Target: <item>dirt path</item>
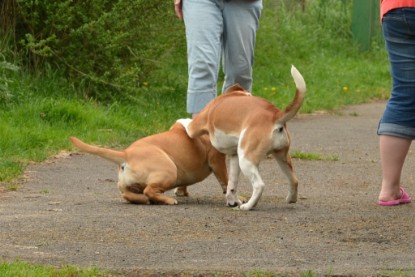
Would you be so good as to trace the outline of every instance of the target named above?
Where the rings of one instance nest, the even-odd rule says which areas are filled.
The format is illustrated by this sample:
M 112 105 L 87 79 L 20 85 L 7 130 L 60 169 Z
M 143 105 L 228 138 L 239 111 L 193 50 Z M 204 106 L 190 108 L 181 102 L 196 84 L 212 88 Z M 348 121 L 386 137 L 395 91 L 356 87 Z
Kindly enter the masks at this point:
M 261 165 L 261 171 L 267 185 L 264 194 L 255 210 L 244 212 L 225 207 L 225 200 L 217 183 L 211 178 L 189 188 L 191 197 L 180 199 L 178 206 L 139 206 L 125 203 L 120 197 L 115 184 L 116 168 L 110 163 L 96 157 L 76 154 L 29 167 L 26 174 L 28 178 L 17 191 L 0 193 L 0 259 L 11 260 L 17 259 L 56 265 L 73 264 L 80 266 L 94 266 L 128 274 L 198 274 L 215 273 L 236 274 L 255 271 L 263 271 L 294 275 L 310 270 L 317 274 L 329 274 L 337 276 L 366 276 L 404 270 L 413 276 L 415 271 L 415 210 L 413 204 L 389 208 L 376 206 L 380 180 L 380 171 L 376 128 L 384 103 L 374 103 L 348 108 L 335 114 L 306 116 L 295 119 L 288 124 L 294 139 L 292 150 L 338 157 L 337 161 L 317 161 L 293 160 L 300 183 L 300 198 L 298 204 L 286 204 L 284 199 L 288 189 L 286 180 L 274 161 L 266 160 Z M 411 151 L 406 164 L 403 179 L 404 186 L 415 198 L 415 156 Z M 251 195 L 251 188 L 243 178 L 239 191 L 246 196 Z

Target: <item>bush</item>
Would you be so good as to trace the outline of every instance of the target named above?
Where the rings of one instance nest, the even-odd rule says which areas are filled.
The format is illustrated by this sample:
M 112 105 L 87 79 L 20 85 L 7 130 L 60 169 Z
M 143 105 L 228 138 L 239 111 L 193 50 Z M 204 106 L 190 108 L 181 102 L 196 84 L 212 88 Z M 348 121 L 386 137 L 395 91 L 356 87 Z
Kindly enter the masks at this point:
M 3 38 L 0 42 L 0 105 L 4 105 L 8 103 L 13 96 L 13 94 L 10 88 L 10 84 L 13 82 L 13 78 L 10 78 L 10 74 L 19 70 L 19 67 L 9 60 L 10 56 L 12 56 L 10 52 L 9 41 L 9 36 L 3 36 Z
M 36 71 L 42 71 L 46 64 L 51 64 L 53 68 L 59 68 L 75 84 L 82 87 L 87 98 L 91 97 L 103 100 L 129 98 L 133 98 L 139 89 L 148 85 L 153 77 L 152 72 L 160 66 L 161 60 L 175 52 L 177 47 L 184 46 L 183 32 L 178 32 L 183 26 L 175 17 L 173 13 L 173 2 L 163 0 L 106 0 L 80 1 L 66 0 L 62 1 L 48 0 L 39 1 L 29 0 L 5 0 L 14 3 L 7 6 L 16 6 L 16 24 L 8 27 L 14 29 L 16 43 L 23 52 L 27 66 Z
M 139 103 L 170 99 L 171 103 L 184 101 L 187 81 L 186 52 L 184 25 L 173 15 L 173 0 L 94 0 L 88 1 L 66 0 L 2 0 L 0 16 L 1 20 L 0 35 L 7 33 L 13 42 L 10 47 L 21 55 L 20 68 L 24 69 L 25 65 L 34 72 L 50 74 L 66 78 L 73 84 L 77 95 L 105 102 L 125 101 Z M 307 79 L 308 85 L 313 89 L 313 83 L 327 80 L 326 76 L 331 70 L 325 65 L 336 64 L 340 62 L 353 69 L 345 73 L 355 72 L 354 76 L 344 77 L 335 84 L 336 87 L 347 87 L 347 80 L 363 76 L 355 65 L 347 63 L 352 56 L 356 57 L 361 55 L 353 44 L 351 30 L 351 17 L 352 0 L 264 0 L 264 9 L 258 34 L 254 70 L 254 89 L 267 88 L 272 86 L 285 87 L 285 80 L 291 81 L 287 69 L 292 63 L 308 74 Z M 8 62 L 0 72 L 4 81 L 10 71 L 7 66 L 15 64 L 12 59 L 0 59 Z M 5 99 L 14 93 L 4 90 L 1 97 Z M 319 91 L 329 90 L 331 84 L 327 83 L 326 88 L 320 84 Z M 64 94 L 71 90 L 63 90 L 56 93 Z M 319 66 L 321 60 L 325 60 L 324 66 Z M 366 83 L 373 76 L 367 76 Z M 284 93 L 279 89 L 278 96 Z

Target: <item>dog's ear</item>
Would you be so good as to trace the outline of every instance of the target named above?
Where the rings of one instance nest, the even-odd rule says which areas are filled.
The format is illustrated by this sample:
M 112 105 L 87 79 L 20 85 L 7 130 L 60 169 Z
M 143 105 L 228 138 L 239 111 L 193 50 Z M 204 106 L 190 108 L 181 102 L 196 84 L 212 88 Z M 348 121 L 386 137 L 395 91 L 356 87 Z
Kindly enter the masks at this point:
M 230 87 L 226 89 L 224 93 L 228 93 L 236 91 L 241 91 L 248 92 L 239 84 L 235 84 Z

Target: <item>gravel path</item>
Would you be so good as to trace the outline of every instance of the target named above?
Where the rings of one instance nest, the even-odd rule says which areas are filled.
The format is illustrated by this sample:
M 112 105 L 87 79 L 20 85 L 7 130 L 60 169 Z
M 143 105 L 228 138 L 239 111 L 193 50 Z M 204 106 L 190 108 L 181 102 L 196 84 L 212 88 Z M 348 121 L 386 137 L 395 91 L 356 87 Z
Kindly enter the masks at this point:
M 221 273 L 232 275 L 258 271 L 297 275 L 310 270 L 314 273 L 336 276 L 371 276 L 403 271 L 413 276 L 415 271 L 415 210 L 413 204 L 389 208 L 376 205 L 380 182 L 380 170 L 376 126 L 385 103 L 372 103 L 350 107 L 337 113 L 300 116 L 287 124 L 293 136 L 292 151 L 320 154 L 325 160 L 294 160 L 294 166 L 300 183 L 298 204 L 288 204 L 284 201 L 288 188 L 287 182 L 274 160 L 266 159 L 261 165 L 261 173 L 267 185 L 258 206 L 252 211 L 236 211 L 227 207 L 219 186 L 212 176 L 204 181 L 189 188 L 190 198 L 180 198 L 178 206 L 144 206 L 129 204 L 122 200 L 116 187 L 116 166 L 95 156 L 77 154 L 63 155 L 48 162 L 29 166 L 18 191 L 0 192 L 0 259 L 12 261 L 16 259 L 55 265 L 72 264 L 83 267 L 93 266 L 128 275 L 153 275 L 208 274 Z M 407 160 L 402 181 L 407 191 L 415 197 L 415 158 L 412 150 Z M 241 195 L 250 197 L 251 186 L 242 177 L 240 188 Z

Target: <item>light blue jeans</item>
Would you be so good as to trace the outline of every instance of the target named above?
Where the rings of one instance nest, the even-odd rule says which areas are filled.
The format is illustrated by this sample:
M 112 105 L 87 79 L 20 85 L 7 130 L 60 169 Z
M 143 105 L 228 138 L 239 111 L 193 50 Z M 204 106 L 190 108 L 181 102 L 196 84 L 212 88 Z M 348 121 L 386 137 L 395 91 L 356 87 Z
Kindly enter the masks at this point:
M 391 73 L 393 84 L 390 98 L 387 103 L 383 116 L 379 124 L 378 131 L 378 135 L 390 135 L 415 140 L 415 8 L 402 8 L 395 9 L 387 13 L 384 17 L 382 27 L 391 68 Z
M 252 68 L 254 60 L 254 51 L 257 31 L 262 10 L 262 0 L 183 0 L 183 15 L 186 31 L 188 62 L 188 71 L 187 112 L 192 114 L 200 112 L 217 94 L 217 87 L 218 75 L 222 59 L 224 75 L 225 75 L 223 91 L 234 84 L 238 83 L 247 90 L 251 92 L 252 84 Z

